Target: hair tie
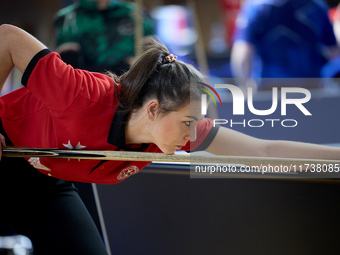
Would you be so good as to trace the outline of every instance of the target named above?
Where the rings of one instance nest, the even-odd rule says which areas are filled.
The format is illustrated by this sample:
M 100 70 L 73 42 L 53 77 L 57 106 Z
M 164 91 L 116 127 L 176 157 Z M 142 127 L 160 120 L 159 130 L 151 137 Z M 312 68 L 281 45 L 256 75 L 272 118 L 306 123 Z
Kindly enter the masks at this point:
M 163 57 L 162 63 L 171 63 L 175 61 L 176 61 L 177 57 L 176 55 L 170 54 L 170 55 Z

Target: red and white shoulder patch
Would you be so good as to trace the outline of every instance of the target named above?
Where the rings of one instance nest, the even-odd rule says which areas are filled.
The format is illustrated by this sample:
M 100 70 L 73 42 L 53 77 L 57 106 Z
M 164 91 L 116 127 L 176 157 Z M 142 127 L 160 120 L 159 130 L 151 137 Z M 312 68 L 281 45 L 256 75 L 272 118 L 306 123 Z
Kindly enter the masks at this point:
M 117 177 L 118 180 L 123 180 L 129 177 L 130 176 L 135 174 L 139 172 L 139 168 L 136 166 L 130 166 L 126 168 L 121 171 Z

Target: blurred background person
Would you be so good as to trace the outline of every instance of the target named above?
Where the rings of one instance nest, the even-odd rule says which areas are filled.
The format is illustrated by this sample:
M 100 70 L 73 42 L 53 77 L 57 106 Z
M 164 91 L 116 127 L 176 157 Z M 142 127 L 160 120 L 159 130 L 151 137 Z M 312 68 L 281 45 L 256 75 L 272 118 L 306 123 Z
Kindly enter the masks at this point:
M 340 78 L 340 56 L 339 56 L 329 61 L 323 68 L 321 72 L 322 76 L 322 77 L 339 78 Z M 338 45 L 340 45 L 340 4 L 337 4 L 337 5 L 331 8 L 328 13 L 331 21 L 333 25 L 333 29 L 337 42 Z
M 333 28 L 338 45 L 340 45 L 340 3 L 337 4 L 337 5 L 329 9 L 329 13 L 328 11 L 329 17 L 333 25 Z
M 119 75 L 126 71 L 132 63 L 135 52 L 135 34 L 134 17 L 135 3 L 117 0 L 80 0 L 75 3 L 62 9 L 56 14 L 54 26 L 55 28 L 56 50 L 61 56 L 64 61 L 76 68 L 85 69 L 91 71 L 101 72 L 109 70 Z M 154 21 L 144 12 L 143 22 L 144 36 L 143 44 L 150 43 L 150 36 L 154 34 Z
M 226 40 L 230 46 L 232 43 L 232 39 L 234 34 L 235 26 L 235 21 L 241 5 L 241 0 L 220 0 L 220 4 L 224 11 L 224 21 L 226 32 Z
M 233 47 L 231 54 L 231 68 L 234 77 L 241 78 L 309 78 L 320 77 L 320 73 L 327 60 L 336 57 L 339 53 L 332 25 L 327 15 L 328 8 L 327 4 L 321 0 L 264 0 L 258 1 L 248 0 L 244 2 L 236 21 L 236 28 Z M 302 80 L 296 80 L 287 82 L 276 79 L 274 83 L 265 79 L 255 84 L 254 80 L 249 80 L 251 86 L 255 87 L 259 86 L 259 89 L 267 89 L 273 86 L 281 86 L 318 87 L 319 82 L 315 79 L 308 79 L 308 82 L 301 84 Z

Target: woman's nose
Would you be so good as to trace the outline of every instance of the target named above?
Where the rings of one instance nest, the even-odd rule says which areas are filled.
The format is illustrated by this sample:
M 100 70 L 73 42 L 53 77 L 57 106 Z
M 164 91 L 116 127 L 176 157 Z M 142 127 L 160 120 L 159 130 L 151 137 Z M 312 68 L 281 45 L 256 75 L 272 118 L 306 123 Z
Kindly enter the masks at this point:
M 190 141 L 195 141 L 197 139 L 197 135 L 196 126 L 190 129 L 190 136 L 189 137 Z

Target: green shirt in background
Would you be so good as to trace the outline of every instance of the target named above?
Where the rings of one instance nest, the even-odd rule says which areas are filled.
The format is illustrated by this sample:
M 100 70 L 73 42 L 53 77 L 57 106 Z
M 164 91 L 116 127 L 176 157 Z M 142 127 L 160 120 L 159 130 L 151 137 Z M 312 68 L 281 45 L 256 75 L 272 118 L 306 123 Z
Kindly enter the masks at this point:
M 56 45 L 57 49 L 61 44 L 74 42 L 80 44 L 80 52 L 62 52 L 61 55 L 64 61 L 72 65 L 77 68 L 100 72 L 107 70 L 114 72 L 119 75 L 128 69 L 129 65 L 126 59 L 134 56 L 135 47 L 134 40 L 135 29 L 134 28 L 134 14 L 135 4 L 131 2 L 112 0 L 106 10 L 98 10 L 95 2 L 87 0 L 79 0 L 78 2 L 65 8 L 60 10 L 56 15 L 55 20 L 55 29 Z M 144 36 L 149 36 L 154 34 L 154 21 L 144 12 L 143 24 L 144 30 Z

